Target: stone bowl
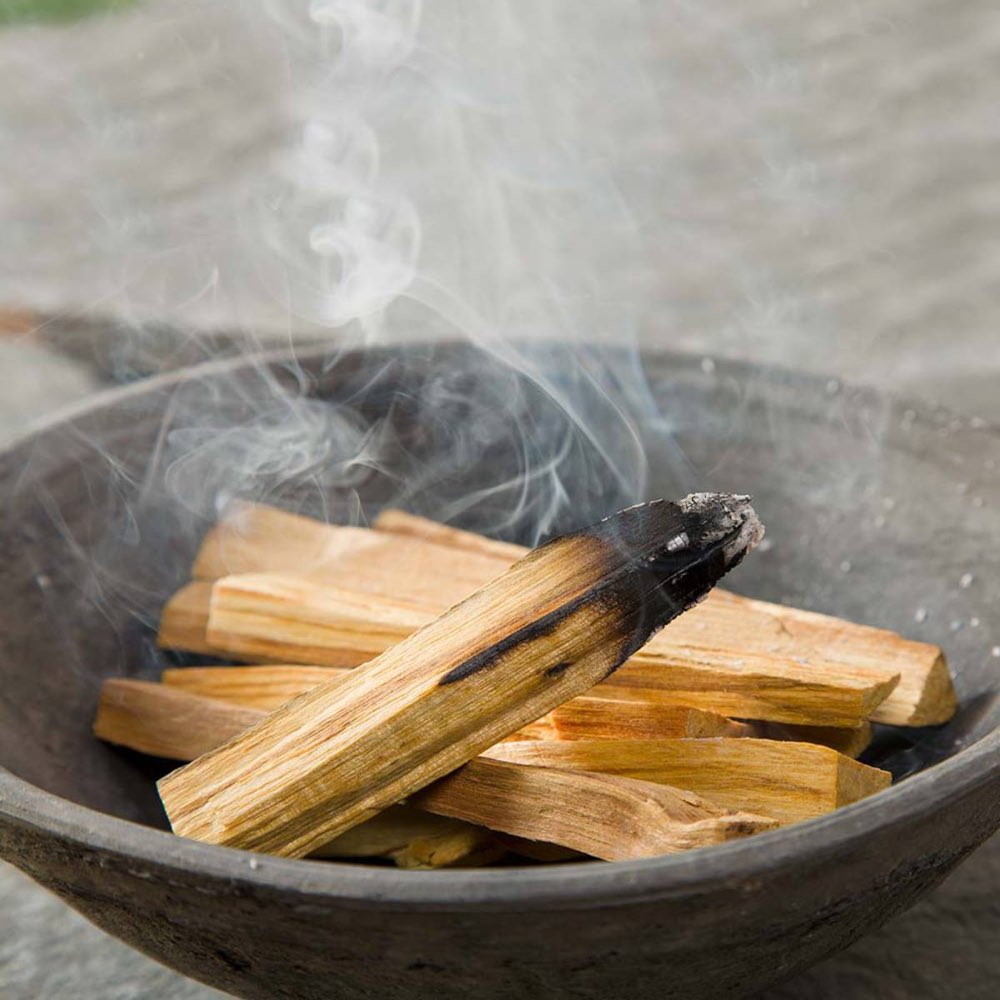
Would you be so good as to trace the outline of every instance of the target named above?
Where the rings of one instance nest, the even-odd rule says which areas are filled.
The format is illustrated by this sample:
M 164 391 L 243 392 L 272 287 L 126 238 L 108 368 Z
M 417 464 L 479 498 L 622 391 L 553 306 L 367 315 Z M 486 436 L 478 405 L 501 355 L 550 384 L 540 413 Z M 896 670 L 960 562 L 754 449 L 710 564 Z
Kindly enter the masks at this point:
M 832 815 L 720 847 L 632 862 L 413 872 L 384 867 L 278 859 L 192 842 L 169 834 L 151 780 L 169 766 L 102 745 L 89 734 L 101 678 L 114 675 L 155 676 L 165 660 L 151 638 L 164 597 L 183 580 L 201 535 L 227 496 L 247 496 L 344 520 L 370 516 L 388 501 L 431 513 L 445 509 L 469 525 L 528 541 L 542 495 L 522 490 L 514 515 L 509 489 L 482 490 L 524 471 L 525 455 L 546 435 L 567 431 L 555 381 L 468 348 L 446 345 L 213 363 L 105 393 L 9 447 L 0 459 L 4 514 L 0 534 L 5 593 L 0 648 L 0 854 L 105 930 L 189 976 L 244 997 L 435 998 L 712 998 L 748 995 L 819 960 L 913 903 L 1000 826 L 999 649 L 1000 435 L 990 425 L 826 380 L 658 352 L 644 358 L 652 407 L 638 420 L 652 469 L 646 496 L 683 494 L 694 488 L 752 492 L 772 543 L 733 575 L 732 588 L 896 629 L 946 646 L 963 706 L 954 722 L 936 731 L 883 732 L 870 754 L 899 778 L 893 788 Z M 566 436 L 575 502 L 547 526 L 561 531 L 631 499 L 612 476 L 579 475 L 593 465 L 595 440 L 619 454 L 614 433 Z M 379 461 L 343 462 L 344 449 L 362 453 L 377 438 Z M 480 503 L 461 514 L 461 498 L 478 489 Z

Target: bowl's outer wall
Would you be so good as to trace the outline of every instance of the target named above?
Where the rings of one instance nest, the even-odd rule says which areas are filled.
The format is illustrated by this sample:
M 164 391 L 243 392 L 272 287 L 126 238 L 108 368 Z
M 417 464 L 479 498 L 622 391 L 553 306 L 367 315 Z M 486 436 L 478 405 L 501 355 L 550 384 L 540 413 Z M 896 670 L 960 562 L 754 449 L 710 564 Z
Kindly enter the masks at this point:
M 524 886 L 524 903 L 475 904 L 476 877 L 455 872 L 452 905 L 385 902 L 391 884 L 414 873 L 375 872 L 366 900 L 347 901 L 334 892 L 339 866 L 299 865 L 320 872 L 317 891 L 266 877 L 270 861 L 243 877 L 243 861 L 225 876 L 165 854 L 161 862 L 134 856 L 135 827 L 122 826 L 121 843 L 41 823 L 0 788 L 0 852 L 104 928 L 189 975 L 245 996 L 348 997 L 440 996 L 713 997 L 748 994 L 834 950 L 913 901 L 1000 825 L 996 744 L 972 781 L 930 783 L 902 827 L 891 818 L 893 795 L 827 821 L 827 834 L 808 834 L 809 825 L 761 839 L 752 864 L 671 882 L 669 858 L 621 868 L 620 893 L 588 899 L 585 890 L 560 900 L 558 870 L 491 872 L 488 877 Z M 649 495 L 676 495 L 697 487 L 751 491 L 775 544 L 742 568 L 737 587 L 932 638 L 944 634 L 966 708 L 954 725 L 885 750 L 896 771 L 945 757 L 996 727 L 996 618 L 998 566 L 989 541 L 1000 534 L 1000 444 L 990 428 L 962 426 L 940 411 L 916 414 L 866 392 L 849 392 L 800 377 L 720 364 L 709 373 L 687 360 L 659 354 L 647 360 L 651 383 L 686 458 L 660 436 L 648 444 L 654 472 Z M 0 456 L 0 489 L 7 500 L 0 541 L 6 588 L 0 650 L 0 763 L 19 778 L 90 808 L 153 825 L 164 825 L 147 762 L 100 745 L 88 731 L 102 676 L 156 673 L 161 662 L 148 633 L 165 596 L 182 580 L 212 511 L 194 497 L 187 506 L 168 496 L 182 435 L 171 435 L 193 391 L 223 426 L 238 424 L 260 386 L 255 371 L 217 366 L 192 381 L 166 379 L 120 394 Z M 312 390 L 341 400 L 376 382 L 357 409 L 365 420 L 390 407 L 400 445 L 395 473 L 417 470 L 441 442 L 428 437 L 422 416 L 398 402 L 419 397 L 429 374 L 444 369 L 475 379 L 476 356 L 466 349 L 441 348 L 347 357 L 317 378 Z M 394 494 L 394 478 L 374 473 L 357 487 L 369 515 Z M 593 492 L 573 515 L 582 523 L 624 497 Z M 277 497 L 309 509 L 309 492 Z M 490 475 L 515 456 L 491 453 Z M 537 895 L 540 882 L 555 886 L 550 904 Z M 813 846 L 806 852 L 789 849 L 801 836 Z M 919 607 L 929 609 L 925 625 L 913 621 Z M 564 876 L 579 886 L 578 865 Z
M 646 899 L 624 879 L 619 899 L 588 906 L 483 907 L 465 910 L 350 903 L 237 879 L 207 878 L 201 873 L 156 863 L 123 865 L 115 856 L 20 825 L 7 825 L 4 851 L 31 875 L 106 930 L 185 973 L 240 996 L 259 998 L 455 998 L 591 997 L 595 998 L 712 998 L 745 996 L 820 959 L 912 903 L 1000 825 L 996 783 L 929 811 L 919 824 L 889 827 L 803 861 L 724 880 L 709 880 Z

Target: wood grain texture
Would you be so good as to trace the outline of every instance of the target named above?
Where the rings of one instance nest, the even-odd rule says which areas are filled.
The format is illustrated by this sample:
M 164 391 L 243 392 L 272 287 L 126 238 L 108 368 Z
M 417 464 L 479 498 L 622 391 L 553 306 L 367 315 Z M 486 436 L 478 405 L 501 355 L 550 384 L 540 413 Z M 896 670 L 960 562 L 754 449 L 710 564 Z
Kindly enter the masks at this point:
M 231 504 L 220 522 L 209 531 L 195 559 L 191 575 L 197 580 L 211 580 L 230 575 L 268 571 L 283 571 L 311 577 L 331 585 L 367 593 L 381 594 L 426 606 L 440 613 L 505 572 L 526 550 L 511 553 L 503 561 L 466 547 L 460 560 L 455 558 L 453 548 L 410 535 L 402 545 L 394 536 L 355 526 L 332 525 L 267 506 L 239 502 Z
M 813 744 L 753 739 L 700 739 L 505 742 L 485 752 L 485 757 L 504 761 L 609 774 L 662 783 L 689 789 L 724 807 L 760 813 L 787 823 L 816 817 L 890 786 L 890 773 L 860 763 L 829 748 Z
M 857 758 L 870 746 L 874 733 L 871 723 L 864 723 L 860 726 L 852 728 L 820 726 L 769 724 L 764 723 L 757 726 L 761 731 L 756 734 L 769 739 L 789 740 L 796 742 L 817 743 L 831 748 L 849 757 Z
M 132 679 L 111 679 L 103 682 L 93 729 L 96 736 L 106 741 L 158 757 L 181 760 L 190 760 L 217 747 L 259 722 L 267 714 L 259 710 L 201 697 L 157 683 Z
M 524 838 L 558 844 L 604 860 L 626 860 L 681 851 L 724 842 L 776 827 L 775 821 L 749 812 L 724 810 L 692 793 L 649 782 L 602 774 L 595 774 L 479 758 L 418 794 L 412 800 L 422 809 L 479 824 Z
M 164 669 L 160 682 L 171 688 L 210 698 L 269 712 L 274 710 L 286 702 L 346 672 L 346 668 L 335 668 L 284 664 L 280 665 L 237 666 L 196 666 Z
M 605 678 L 666 621 L 699 599 L 763 534 L 745 498 L 694 495 L 675 504 L 662 501 L 630 508 L 580 533 L 551 542 L 525 557 L 497 580 L 354 673 L 300 696 L 230 743 L 162 779 L 157 787 L 176 833 L 222 844 L 298 857 L 449 772 L 515 730 Z M 674 540 L 683 533 L 689 544 L 679 553 Z

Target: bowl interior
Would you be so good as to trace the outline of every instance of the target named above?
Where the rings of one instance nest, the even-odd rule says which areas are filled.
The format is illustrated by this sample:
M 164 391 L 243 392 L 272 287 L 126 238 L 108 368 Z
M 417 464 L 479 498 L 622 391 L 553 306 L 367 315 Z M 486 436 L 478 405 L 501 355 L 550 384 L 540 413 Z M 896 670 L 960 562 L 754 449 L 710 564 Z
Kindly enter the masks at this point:
M 120 390 L 15 446 L 0 458 L 0 489 L 6 501 L 0 536 L 5 594 L 0 642 L 0 765 L 48 791 L 107 813 L 160 827 L 166 823 L 150 778 L 171 766 L 107 747 L 89 733 L 102 677 L 155 676 L 171 657 L 154 647 L 154 630 L 164 599 L 185 580 L 200 538 L 229 498 L 240 497 L 272 503 L 337 522 L 363 522 L 389 502 L 522 542 L 584 524 L 637 499 L 706 489 L 751 492 L 768 531 L 768 544 L 727 581 L 733 589 L 890 628 L 944 646 L 957 679 L 963 709 L 952 723 L 941 729 L 883 733 L 872 756 L 902 778 L 957 751 L 994 729 L 1000 716 L 997 552 L 988 544 L 1000 534 L 1000 438 L 993 430 L 930 407 L 914 407 L 822 379 L 656 352 L 643 359 L 651 395 L 635 407 L 630 428 L 609 417 L 581 432 L 566 401 L 587 398 L 555 367 L 550 377 L 467 347 L 443 345 L 278 361 L 215 365 Z M 650 468 L 647 483 L 636 480 L 636 428 Z M 607 397 L 596 388 L 587 412 L 607 410 Z

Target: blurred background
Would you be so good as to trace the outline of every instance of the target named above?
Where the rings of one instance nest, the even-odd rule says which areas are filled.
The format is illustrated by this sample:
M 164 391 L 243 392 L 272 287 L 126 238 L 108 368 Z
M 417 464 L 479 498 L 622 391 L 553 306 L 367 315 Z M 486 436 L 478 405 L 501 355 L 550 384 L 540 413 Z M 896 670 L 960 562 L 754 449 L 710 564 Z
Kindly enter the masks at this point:
M 436 5 L 423 11 L 417 2 L 169 0 L 0 0 L 0 440 L 109 385 L 238 350 L 320 339 L 401 340 L 440 335 L 532 337 L 559 317 L 577 336 L 744 358 L 938 401 L 985 421 L 1000 422 L 1000 229 L 1000 12 L 991 0 L 895 0 L 833 5 L 800 0 Z M 928 901 L 772 997 L 993 997 L 1000 970 L 992 957 L 1000 924 L 1000 851 L 994 843 Z M 212 992 L 165 971 L 99 933 L 20 876 L 0 869 L 0 994 L 17 998 L 208 997 Z M 502 210 L 480 178 L 483 161 L 514 182 Z M 349 36 L 362 62 L 339 65 Z

